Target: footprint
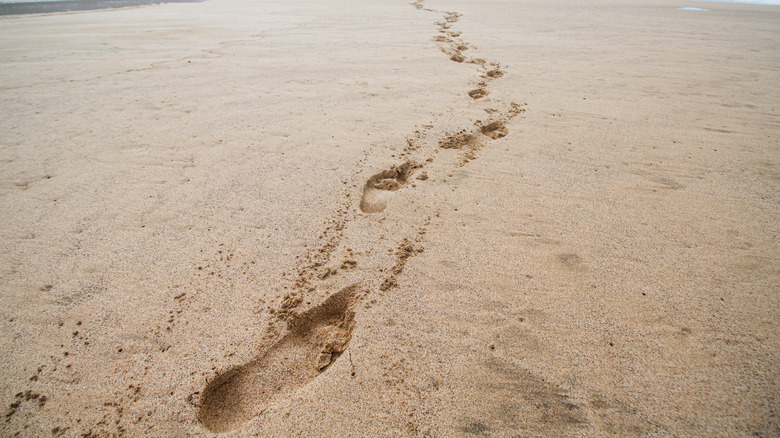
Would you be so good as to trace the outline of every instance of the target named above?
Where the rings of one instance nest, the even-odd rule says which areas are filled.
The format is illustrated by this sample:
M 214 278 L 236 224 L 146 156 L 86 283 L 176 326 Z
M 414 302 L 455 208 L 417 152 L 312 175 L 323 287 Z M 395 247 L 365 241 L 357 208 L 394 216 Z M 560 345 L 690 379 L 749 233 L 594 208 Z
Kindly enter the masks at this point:
M 504 120 L 495 120 L 485 123 L 479 120 L 475 123 L 476 129 L 469 131 L 464 129 L 445 136 L 439 140 L 439 147 L 446 149 L 456 149 L 461 150 L 459 165 L 463 165 L 476 158 L 476 152 L 488 143 L 489 141 L 498 139 L 507 136 L 509 132 L 507 128 Z M 510 113 L 506 118 L 511 118 L 515 116 Z
M 469 96 L 476 100 L 486 96 L 489 94 L 488 91 L 483 88 L 478 88 L 468 92 Z
M 378 213 L 383 211 L 389 203 L 392 193 L 396 191 L 406 184 L 413 171 L 422 166 L 412 161 L 408 161 L 399 166 L 394 166 L 390 169 L 379 173 L 371 177 L 366 183 L 363 190 L 363 195 L 360 204 L 361 211 L 365 213 Z
M 479 120 L 476 124 L 478 129 L 470 132 L 465 130 L 461 130 L 446 136 L 439 140 L 439 147 L 446 149 L 468 149 L 475 150 L 484 146 L 486 140 L 484 137 L 494 140 L 507 136 L 509 132 L 503 120 L 495 120 L 495 121 L 484 123 Z
M 484 135 L 489 137 L 494 140 L 500 138 L 505 137 L 509 132 L 504 122 L 499 120 L 491 122 L 480 127 L 480 132 Z
M 494 79 L 502 77 L 505 74 L 499 68 L 495 68 L 486 72 L 486 76 L 489 78 L 493 78 Z
M 468 132 L 464 130 L 460 130 L 460 131 L 450 134 L 439 140 L 439 146 L 444 149 L 453 149 L 476 148 L 482 146 L 482 144 L 474 133 Z
M 282 397 L 290 396 L 294 391 L 310 382 L 329 367 L 348 346 L 354 325 L 354 307 L 360 296 L 360 284 L 354 284 L 343 289 L 327 298 L 322 304 L 298 315 L 288 323 L 288 333 L 265 352 L 250 362 L 227 371 L 209 383 L 204 390 L 198 417 L 199 421 L 211 432 L 219 433 L 233 430 L 255 416 L 263 412 L 266 407 Z

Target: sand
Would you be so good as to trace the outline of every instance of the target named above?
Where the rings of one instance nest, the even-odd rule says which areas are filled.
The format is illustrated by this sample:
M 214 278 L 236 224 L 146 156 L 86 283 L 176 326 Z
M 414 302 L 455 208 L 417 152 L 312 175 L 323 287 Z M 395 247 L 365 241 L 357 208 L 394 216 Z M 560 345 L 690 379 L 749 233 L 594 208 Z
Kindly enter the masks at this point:
M 480 436 L 780 436 L 780 249 L 778 235 L 780 192 L 780 7 L 664 0 L 571 0 L 277 1 L 212 0 L 102 11 L 2 17 L 0 23 L 0 378 L 3 436 Z M 677 10 L 685 5 L 706 8 L 710 12 Z

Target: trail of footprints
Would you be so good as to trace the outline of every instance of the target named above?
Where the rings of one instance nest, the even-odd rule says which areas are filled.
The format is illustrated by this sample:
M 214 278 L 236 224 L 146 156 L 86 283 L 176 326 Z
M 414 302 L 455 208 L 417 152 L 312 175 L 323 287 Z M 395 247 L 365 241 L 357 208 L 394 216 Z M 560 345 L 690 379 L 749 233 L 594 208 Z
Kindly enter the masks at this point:
M 397 286 L 397 277 L 403 270 L 407 260 L 421 251 L 430 216 L 423 220 L 414 239 L 403 238 L 394 248 L 395 262 L 376 278 L 366 278 L 362 281 L 339 288 L 326 281 L 359 265 L 359 254 L 369 253 L 371 248 L 346 248 L 343 241 L 350 209 L 355 208 L 347 191 L 344 205 L 335 212 L 319 237 L 321 244 L 300 257 L 298 270 L 293 276 L 279 305 L 269 310 L 284 327 L 270 326 L 268 339 L 276 338 L 265 350 L 249 362 L 226 370 L 210 378 L 199 399 L 198 421 L 209 431 L 219 433 L 236 429 L 278 401 L 289 396 L 327 370 L 348 347 L 354 326 L 355 308 L 360 299 L 375 290 L 386 292 Z M 422 183 L 429 179 L 425 167 L 433 161 L 439 150 L 454 149 L 460 152 L 453 166 L 461 166 L 476 158 L 476 153 L 490 142 L 508 135 L 507 121 L 525 111 L 522 105 L 512 103 L 503 111 L 486 108 L 487 120 L 477 120 L 468 128 L 445 134 L 425 148 L 422 142 L 434 125 L 426 125 L 407 140 L 407 145 L 400 156 L 404 161 L 369 177 L 362 189 L 359 210 L 366 214 L 380 214 L 389 206 L 395 193 L 409 186 L 415 180 Z M 476 88 L 465 93 L 474 101 L 481 102 L 490 94 L 488 88 L 489 82 L 503 76 L 501 65 L 465 55 L 474 48 L 461 38 L 459 32 L 450 30 L 460 17 L 459 13 L 436 11 L 425 7 L 422 0 L 411 3 L 419 10 L 443 14 L 443 20 L 436 23 L 440 34 L 433 39 L 452 62 L 477 65 L 480 75 Z M 299 310 L 302 304 L 314 301 L 318 288 L 338 291 L 327 296 L 322 302 L 303 311 Z M 333 266 L 334 255 L 343 256 L 343 261 Z

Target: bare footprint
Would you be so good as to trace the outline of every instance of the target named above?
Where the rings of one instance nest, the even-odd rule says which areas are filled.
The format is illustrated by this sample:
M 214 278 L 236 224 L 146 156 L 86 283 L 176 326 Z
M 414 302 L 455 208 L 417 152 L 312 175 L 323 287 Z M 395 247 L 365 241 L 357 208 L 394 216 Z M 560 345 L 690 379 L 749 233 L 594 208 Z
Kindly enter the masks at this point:
M 489 94 L 487 90 L 483 88 L 478 88 L 468 92 L 469 96 L 476 100 L 486 96 Z
M 298 315 L 288 323 L 288 333 L 265 352 L 247 364 L 236 367 L 219 376 L 208 384 L 203 392 L 198 418 L 208 431 L 219 433 L 232 430 L 264 411 L 267 406 L 283 397 L 291 395 L 294 391 L 310 382 L 329 367 L 348 346 L 354 325 L 354 307 L 360 296 L 360 288 L 357 283 L 341 290 L 329 297 L 320 305 Z
M 408 161 L 399 166 L 394 166 L 390 169 L 379 173 L 369 178 L 364 187 L 359 209 L 365 213 L 378 213 L 383 211 L 389 203 L 392 193 L 407 184 L 409 178 L 414 170 L 421 166 L 413 161 Z
M 444 149 L 453 149 L 476 148 L 481 147 L 483 143 L 475 133 L 464 130 L 459 131 L 448 135 L 439 140 L 439 146 Z
M 504 122 L 500 120 L 494 121 L 481 126 L 480 127 L 480 132 L 484 135 L 489 137 L 494 140 L 496 139 L 505 137 L 509 132 Z
M 486 72 L 485 76 L 488 78 L 494 79 L 502 77 L 505 74 L 499 68 L 495 68 L 490 70 Z

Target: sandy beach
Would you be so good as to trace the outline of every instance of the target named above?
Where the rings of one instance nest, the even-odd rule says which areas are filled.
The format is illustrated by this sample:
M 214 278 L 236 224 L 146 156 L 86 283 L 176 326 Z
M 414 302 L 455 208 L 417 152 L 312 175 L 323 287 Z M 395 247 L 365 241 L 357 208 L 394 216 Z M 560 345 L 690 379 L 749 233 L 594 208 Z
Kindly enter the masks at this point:
M 780 436 L 780 6 L 673 0 L 527 0 L 364 0 L 211 0 L 107 10 L 0 17 L 0 372 L 1 436 L 189 436 L 432 436 Z

